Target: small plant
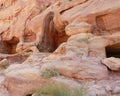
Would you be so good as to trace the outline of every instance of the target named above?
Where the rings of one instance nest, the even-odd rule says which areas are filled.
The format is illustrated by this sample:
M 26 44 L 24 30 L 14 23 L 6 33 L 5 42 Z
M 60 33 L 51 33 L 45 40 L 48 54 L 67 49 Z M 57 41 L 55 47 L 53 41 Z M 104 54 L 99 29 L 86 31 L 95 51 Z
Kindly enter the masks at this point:
M 76 41 L 80 42 L 88 42 L 88 38 L 81 38 Z
M 73 0 L 64 0 L 64 2 L 68 2 Z
M 51 67 L 41 72 L 41 75 L 46 78 L 49 78 L 54 76 L 58 76 L 59 74 L 60 73 L 56 71 L 54 67 Z
M 66 84 L 49 84 L 45 86 L 44 87 L 37 90 L 36 91 L 34 96 L 83 96 L 84 94 L 83 95 L 83 90 L 80 89 L 82 88 L 76 88 L 74 89 L 65 85 Z

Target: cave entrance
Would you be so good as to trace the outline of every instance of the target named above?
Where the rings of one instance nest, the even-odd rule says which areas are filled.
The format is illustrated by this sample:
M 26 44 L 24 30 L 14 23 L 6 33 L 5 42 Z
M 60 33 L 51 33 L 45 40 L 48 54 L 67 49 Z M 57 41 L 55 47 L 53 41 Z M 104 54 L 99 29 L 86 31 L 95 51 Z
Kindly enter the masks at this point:
M 7 59 L 10 65 L 11 64 L 16 63 L 16 62 L 20 64 L 24 62 L 28 56 L 28 55 L 17 54 L 16 49 L 18 42 L 19 44 L 19 39 L 15 37 L 14 36 L 11 40 L 5 41 L 0 41 L 0 60 Z
M 25 95 L 28 96 L 32 96 L 32 94 L 27 94 L 29 95 Z
M 54 52 L 60 44 L 67 41 L 68 37 L 64 31 L 60 33 L 61 32 L 57 32 L 57 31 L 54 24 L 53 20 L 54 16 L 54 14 L 55 13 L 52 12 L 48 13 L 43 22 L 44 27 L 43 25 L 43 31 L 44 35 L 43 36 L 42 41 L 39 45 L 38 43 L 37 49 L 38 48 L 40 52 Z
M 109 46 L 106 47 L 106 56 L 109 57 L 113 57 L 120 58 L 120 43 L 119 43 Z
M 62 44 L 62 43 L 67 41 L 68 37 L 65 32 L 61 33 L 58 33 L 54 27 L 52 27 L 51 33 L 44 35 L 43 40 L 41 44 L 38 44 L 37 48 L 38 48 L 40 52 L 48 52 L 52 53 L 53 52 L 57 49 L 60 44 Z
M 19 39 L 15 37 L 12 38 L 14 39 L 7 41 L 0 41 L 0 46 L 1 44 L 0 49 L 0 53 L 7 54 L 15 54 L 16 52 L 16 47 L 19 41 Z

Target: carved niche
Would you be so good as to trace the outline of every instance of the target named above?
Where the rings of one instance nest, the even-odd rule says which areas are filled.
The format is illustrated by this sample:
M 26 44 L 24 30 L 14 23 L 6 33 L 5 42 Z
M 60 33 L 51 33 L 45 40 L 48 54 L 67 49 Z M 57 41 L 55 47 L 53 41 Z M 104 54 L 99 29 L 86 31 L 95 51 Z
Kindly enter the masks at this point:
M 113 13 L 105 15 L 97 16 L 96 19 L 97 27 L 102 30 L 104 31 L 105 30 L 111 30 L 120 29 L 120 13 L 118 12 L 114 12 L 116 13 Z

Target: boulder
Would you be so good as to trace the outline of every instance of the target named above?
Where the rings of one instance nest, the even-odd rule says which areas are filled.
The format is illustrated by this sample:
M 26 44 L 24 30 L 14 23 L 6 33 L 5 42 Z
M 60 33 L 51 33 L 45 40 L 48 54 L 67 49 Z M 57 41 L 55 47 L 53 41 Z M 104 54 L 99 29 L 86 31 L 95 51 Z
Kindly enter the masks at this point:
M 41 71 L 44 70 L 48 69 L 50 67 L 54 67 L 56 70 L 57 71 L 63 76 L 70 78 L 73 78 L 80 81 L 81 80 L 99 80 L 108 78 L 108 71 L 106 67 L 104 65 L 96 63 L 99 61 L 95 60 L 95 58 L 87 59 L 89 58 L 83 59 L 85 60 L 74 59 L 72 59 L 76 57 L 70 57 L 72 58 L 68 57 L 68 58 L 63 57 L 63 58 L 60 59 L 62 60 L 56 60 L 58 61 L 52 60 L 54 61 L 49 61 L 49 62 L 44 64 L 41 68 Z
M 102 60 L 102 63 L 107 66 L 110 70 L 115 71 L 120 71 L 120 59 L 119 58 L 111 57 L 109 58 L 105 58 L 107 59 Z
M 7 59 L 4 59 L 0 61 L 0 66 L 1 68 L 5 68 L 8 67 L 9 63 Z
M 4 85 L 9 91 L 11 96 L 25 96 L 34 92 L 35 90 L 36 89 L 40 87 L 44 84 L 45 84 L 46 80 L 43 78 L 41 78 L 40 73 L 40 69 L 36 67 L 36 68 L 29 65 L 26 65 L 17 64 L 9 66 L 5 73 L 5 76 Z

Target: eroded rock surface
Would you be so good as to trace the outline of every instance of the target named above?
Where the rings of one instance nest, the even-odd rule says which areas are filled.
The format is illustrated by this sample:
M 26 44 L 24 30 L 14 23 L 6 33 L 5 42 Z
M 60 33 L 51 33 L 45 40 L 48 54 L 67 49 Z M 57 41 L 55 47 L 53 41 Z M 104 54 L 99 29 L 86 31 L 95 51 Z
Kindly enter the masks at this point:
M 27 65 L 21 66 L 21 64 L 17 64 L 15 65 L 11 65 L 6 71 L 6 75 L 5 79 L 6 77 L 4 84 L 8 89 L 11 95 L 12 96 L 27 96 L 25 95 L 32 93 L 30 92 L 34 92 L 35 89 L 41 87 L 46 81 L 45 79 L 40 77 L 39 70 L 40 72 L 39 68 L 32 68 L 32 66 Z
M 117 21 L 120 21 L 120 13 L 119 15 L 120 7 L 120 0 L 114 1 L 116 0 L 8 0 L 0 0 L 0 60 L 8 60 L 9 67 L 6 69 L 0 69 L 0 79 L 2 75 L 0 86 L 0 96 L 26 96 L 30 94 L 33 94 L 36 89 L 41 87 L 48 82 L 62 82 L 67 83 L 69 87 L 72 83 L 74 87 L 79 84 L 83 89 L 87 91 L 85 96 L 120 96 L 120 68 L 119 64 L 120 50 L 120 23 Z M 40 74 L 47 69 L 53 67 L 60 75 L 49 78 L 45 78 Z

